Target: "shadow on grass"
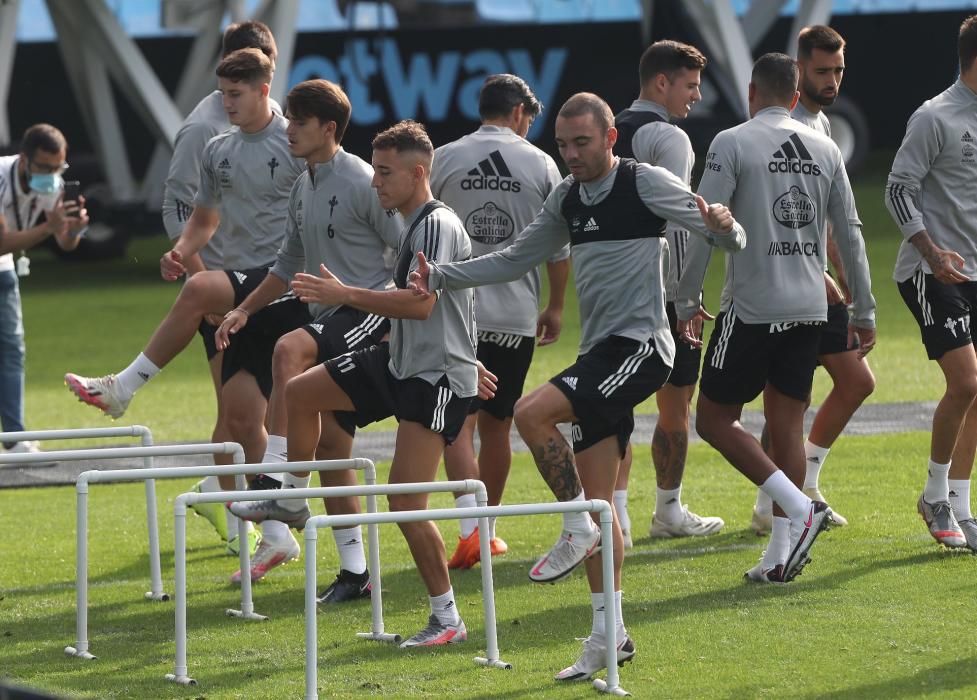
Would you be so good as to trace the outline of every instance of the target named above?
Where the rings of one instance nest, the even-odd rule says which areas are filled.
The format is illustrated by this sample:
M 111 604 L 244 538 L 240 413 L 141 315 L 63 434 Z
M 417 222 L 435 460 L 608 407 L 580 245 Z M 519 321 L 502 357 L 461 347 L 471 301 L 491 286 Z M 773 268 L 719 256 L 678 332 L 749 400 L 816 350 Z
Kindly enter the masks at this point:
M 827 693 L 821 692 L 798 696 L 804 698 L 824 700 L 841 700 L 851 698 L 896 698 L 917 697 L 963 690 L 970 687 L 977 696 L 977 656 L 972 656 L 967 659 L 957 659 L 938 666 L 918 670 L 913 673 L 883 681 L 858 685 L 842 690 Z M 749 694 L 747 688 L 742 692 L 733 693 L 730 697 L 743 697 Z

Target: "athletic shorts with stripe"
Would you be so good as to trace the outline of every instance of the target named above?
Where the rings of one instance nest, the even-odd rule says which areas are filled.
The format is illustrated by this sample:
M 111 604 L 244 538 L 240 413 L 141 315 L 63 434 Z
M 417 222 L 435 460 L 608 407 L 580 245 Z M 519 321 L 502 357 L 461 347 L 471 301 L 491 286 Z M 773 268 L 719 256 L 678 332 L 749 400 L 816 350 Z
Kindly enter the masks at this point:
M 676 331 L 677 319 L 674 302 L 666 302 L 666 312 L 675 345 L 675 354 L 674 365 L 668 379 L 667 384 L 677 387 L 683 387 L 695 385 L 698 380 L 702 353 L 701 348 L 693 347 L 682 340 Z
M 897 283 L 900 294 L 920 327 L 921 338 L 929 359 L 938 360 L 948 351 L 974 343 L 971 333 L 971 323 L 977 320 L 977 282 L 966 282 L 958 284 L 944 284 L 931 275 L 918 270 L 908 280 Z
M 252 316 L 245 327 L 231 338 L 230 346 L 225 350 L 222 362 L 222 380 L 225 384 L 241 370 L 252 374 L 266 400 L 270 397 L 273 386 L 272 360 L 275 346 L 279 338 L 291 331 L 301 327 L 311 320 L 308 305 L 300 301 L 292 292 L 288 292 Z
M 735 405 L 747 403 L 757 397 L 768 383 L 786 396 L 805 402 L 810 392 L 816 367 L 820 332 L 824 322 L 795 322 L 746 324 L 737 317 L 734 310 L 719 314 L 706 351 L 699 390 L 709 399 L 717 403 Z
M 504 420 L 513 416 L 515 404 L 521 396 L 534 352 L 535 337 L 484 330 L 478 330 L 477 358 L 487 369 L 497 376 L 497 390 L 493 399 L 483 400 L 475 397 L 469 410 L 471 414 L 483 409 L 500 421 Z
M 586 353 L 578 357 L 575 363 L 549 381 L 570 400 L 576 420 L 571 427 L 574 453 L 581 452 L 606 438 L 616 436 L 622 458 L 634 427 L 633 408 L 645 400 L 661 387 L 667 379 L 671 369 L 656 351 L 653 339 L 643 342 L 619 336 L 611 336 L 596 344 Z
M 848 336 L 849 316 L 846 303 L 829 304 L 827 312 L 827 323 L 822 327 L 818 350 L 818 356 L 842 353 L 857 349 L 848 347 Z
M 234 295 L 234 302 L 232 308 L 239 306 L 244 300 L 260 283 L 267 276 L 268 268 L 259 268 L 237 271 L 224 271 L 231 283 Z M 218 353 L 215 339 L 217 327 L 209 324 L 206 320 L 202 320 L 198 330 L 203 340 L 208 361 L 212 360 Z
M 441 435 L 446 444 L 450 445 L 458 435 L 468 414 L 468 409 L 473 397 L 460 397 L 451 392 L 446 375 L 442 377 L 435 386 L 420 378 L 396 379 L 389 370 L 389 343 L 382 343 L 372 347 L 348 353 L 326 361 L 324 365 L 337 385 L 349 396 L 355 408 L 356 426 L 363 427 L 393 415 L 400 421 L 406 420 L 416 422 Z
M 351 351 L 367 348 L 380 343 L 390 330 L 390 323 L 387 318 L 346 306 L 338 308 L 332 315 L 321 315 L 312 322 L 304 325 L 302 329 L 311 336 L 317 346 L 317 354 L 316 363 L 321 363 Z M 335 412 L 335 418 L 340 427 L 351 436 L 355 436 L 356 429 L 355 414 L 348 412 Z

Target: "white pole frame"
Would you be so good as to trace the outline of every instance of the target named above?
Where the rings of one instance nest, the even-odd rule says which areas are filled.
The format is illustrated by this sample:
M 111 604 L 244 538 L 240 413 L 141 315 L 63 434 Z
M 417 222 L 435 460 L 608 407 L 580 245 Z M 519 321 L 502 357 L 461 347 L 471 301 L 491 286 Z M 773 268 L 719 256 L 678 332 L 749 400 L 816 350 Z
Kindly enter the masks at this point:
M 182 685 L 196 685 L 197 681 L 188 675 L 186 615 L 186 545 L 185 540 L 186 508 L 192 504 L 217 502 L 220 495 L 231 501 L 288 500 L 300 498 L 362 496 L 367 498 L 368 516 L 382 515 L 376 511 L 376 495 L 452 492 L 457 493 L 475 493 L 476 503 L 484 506 L 487 502 L 487 491 L 482 481 L 468 479 L 460 481 L 430 482 L 359 486 L 326 487 L 280 490 L 226 492 L 222 494 L 189 492 L 179 495 L 174 501 L 174 528 L 176 543 L 174 555 L 176 599 L 176 618 L 175 622 L 176 652 L 174 673 L 165 675 L 166 680 Z M 402 640 L 402 636 L 383 632 L 378 524 L 368 521 L 372 617 L 372 631 L 357 633 L 356 637 L 398 643 Z M 327 464 L 333 469 L 348 468 L 347 462 L 370 462 L 360 458 L 353 460 L 338 460 L 314 462 L 289 462 L 289 469 L 310 470 L 317 464 Z M 491 559 L 489 539 L 480 544 L 482 556 Z M 479 521 L 481 531 L 487 532 L 489 525 L 486 518 Z M 315 610 L 315 582 L 312 582 L 312 605 Z M 364 518 L 363 514 L 355 514 L 341 517 Z M 306 557 L 316 555 L 314 548 L 310 553 L 307 548 Z M 491 585 L 491 572 L 489 564 L 488 584 Z M 493 617 L 491 622 L 493 632 L 495 624 Z M 483 567 L 483 586 L 486 580 Z
M 553 503 L 405 511 L 371 514 L 316 516 L 306 522 L 304 536 L 306 545 L 305 614 L 306 656 L 306 700 L 318 700 L 317 678 L 318 674 L 316 601 L 315 596 L 316 572 L 316 547 L 319 528 L 343 528 L 366 524 L 397 523 L 478 518 L 480 532 L 489 532 L 486 518 L 576 512 L 599 513 L 602 546 L 601 550 L 607 648 L 607 680 L 595 679 L 592 686 L 599 691 L 619 696 L 630 696 L 629 692 L 620 687 L 617 666 L 617 645 L 615 620 L 613 550 L 613 514 L 610 504 L 602 499 Z M 475 663 L 498 668 L 511 668 L 510 664 L 500 661 L 498 655 L 492 569 L 489 538 L 480 538 L 483 590 L 488 658 L 475 657 Z
M 236 486 L 243 489 L 246 485 L 243 475 L 265 473 L 269 468 L 267 464 L 243 464 L 244 452 L 238 443 L 209 443 L 200 445 L 155 447 L 151 448 L 127 448 L 131 450 L 154 450 L 157 455 L 167 449 L 166 455 L 183 454 L 231 454 L 237 464 L 109 470 L 90 470 L 79 474 L 76 484 L 77 513 L 76 598 L 76 644 L 64 648 L 65 655 L 91 660 L 97 659 L 90 651 L 87 620 L 88 584 L 87 528 L 88 522 L 88 492 L 90 483 L 116 483 L 130 481 L 151 481 L 157 478 L 185 478 L 205 476 L 233 475 L 237 477 Z M 241 584 L 241 610 L 227 610 L 229 616 L 254 620 L 265 620 L 267 617 L 254 612 L 250 576 L 243 576 Z M 366 470 L 366 479 L 376 480 L 375 466 L 368 460 L 352 460 L 353 464 L 347 468 Z M 250 571 L 250 553 L 247 546 L 239 546 L 239 561 L 242 572 Z M 239 519 L 238 537 L 241 544 L 246 544 L 248 523 Z M 295 462 L 296 466 L 318 465 L 322 462 Z M 194 451 L 171 452 L 182 448 L 198 448 Z M 159 555 L 157 545 L 156 556 L 156 569 L 158 577 Z M 163 592 L 157 600 L 169 600 L 169 596 Z M 158 527 L 154 514 L 152 525 Z M 214 492 L 219 496 L 228 492 Z

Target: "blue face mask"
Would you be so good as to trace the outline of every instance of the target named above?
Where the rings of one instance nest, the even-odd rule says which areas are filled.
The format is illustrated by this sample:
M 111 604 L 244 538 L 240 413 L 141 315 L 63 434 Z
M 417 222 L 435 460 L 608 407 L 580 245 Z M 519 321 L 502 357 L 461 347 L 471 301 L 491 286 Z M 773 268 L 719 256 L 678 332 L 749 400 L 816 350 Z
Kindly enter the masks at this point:
M 44 194 L 52 194 L 57 192 L 63 187 L 63 179 L 60 174 L 52 173 L 46 174 L 31 174 L 29 182 L 29 186 L 32 191 Z

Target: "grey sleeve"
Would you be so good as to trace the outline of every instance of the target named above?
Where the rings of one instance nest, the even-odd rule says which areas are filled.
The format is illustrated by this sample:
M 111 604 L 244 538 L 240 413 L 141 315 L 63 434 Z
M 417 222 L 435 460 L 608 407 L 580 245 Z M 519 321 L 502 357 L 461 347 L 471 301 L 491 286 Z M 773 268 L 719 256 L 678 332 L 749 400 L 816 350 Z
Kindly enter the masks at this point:
M 543 194 L 544 198 L 549 196 L 560 184 L 564 180 L 554 160 L 549 155 L 544 154 L 547 174 L 546 177 L 546 190 Z M 549 258 L 547 262 L 554 263 L 568 259 L 570 256 L 570 249 L 569 242 Z
M 216 209 L 221 200 L 221 192 L 217 174 L 214 167 L 213 156 L 219 136 L 209 141 L 201 157 L 198 188 L 193 202 L 194 206 L 199 206 Z
M 839 163 L 831 183 L 828 202 L 828 216 L 831 222 L 833 235 L 839 251 L 853 301 L 851 308 L 852 321 L 854 325 L 864 328 L 874 328 L 876 303 L 871 290 L 871 276 L 854 197 L 846 171 L 839 153 Z
M 908 239 L 925 228 L 922 214 L 917 205 L 922 180 L 926 177 L 942 146 L 940 136 L 939 126 L 931 111 L 918 110 L 909 120 L 903 141 L 896 155 L 886 184 L 885 205 L 901 231 L 904 239 Z
M 165 211 L 173 223 L 167 227 L 167 232 L 171 239 L 178 238 L 190 215 L 195 197 L 199 188 L 201 157 L 207 143 L 214 133 L 214 129 L 204 122 L 185 123 L 176 136 L 174 149 L 164 187 L 164 210 L 172 208 L 173 212 Z
M 569 230 L 560 213 L 560 206 L 566 189 L 561 187 L 550 195 L 537 216 L 519 235 L 514 243 L 503 249 L 468 261 L 442 265 L 432 265 L 429 289 L 459 289 L 517 280 L 536 266 L 552 256 L 569 243 Z
M 685 183 L 689 183 L 693 166 L 694 156 L 689 138 L 679 127 L 671 126 L 663 135 L 663 138 L 659 139 L 655 154 L 649 154 L 648 160 L 641 156 L 640 160 L 658 165 L 666 169 Z M 686 231 L 687 227 L 670 220 L 667 225 L 669 231 Z
M 437 199 L 441 200 L 441 194 L 444 184 L 444 177 L 441 176 L 444 169 L 445 153 L 445 147 L 435 149 L 432 162 L 430 180 L 430 186 L 433 196 Z
M 685 263 L 680 278 L 675 300 L 676 316 L 682 320 L 688 320 L 692 318 L 700 307 L 704 280 L 710 261 L 713 247 L 705 239 L 698 237 L 690 237 L 686 248 Z
M 290 282 L 296 273 L 305 271 L 305 248 L 300 236 L 295 214 L 300 197 L 299 191 L 301 187 L 301 182 L 297 180 L 290 193 L 285 228 L 285 232 L 281 247 L 278 252 L 276 261 L 270 270 L 270 274 L 273 274 L 286 282 Z
M 684 229 L 694 232 L 712 244 L 727 250 L 736 251 L 743 249 L 746 243 L 745 232 L 738 222 L 734 223 L 733 230 L 728 234 L 720 235 L 712 233 L 707 229 L 697 206 L 695 196 L 686 184 L 677 177 L 663 168 L 642 163 L 637 166 L 637 185 L 638 193 L 648 208 L 654 213 Z M 707 203 L 715 201 L 707 198 Z

